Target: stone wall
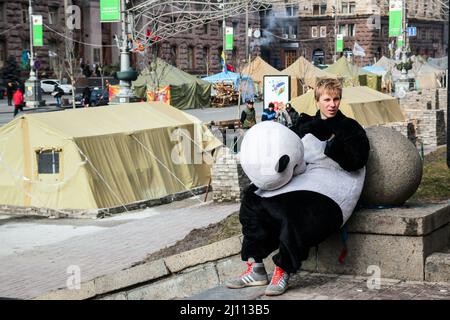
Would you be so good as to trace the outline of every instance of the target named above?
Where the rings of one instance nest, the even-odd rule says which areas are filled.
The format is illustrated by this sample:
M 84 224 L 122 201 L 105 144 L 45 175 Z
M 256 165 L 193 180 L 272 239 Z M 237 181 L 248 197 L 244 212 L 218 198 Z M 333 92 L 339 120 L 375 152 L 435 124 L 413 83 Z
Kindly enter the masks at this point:
M 418 91 L 412 91 L 407 94 L 405 98 L 400 99 L 400 106 L 407 119 L 415 124 L 416 128 L 415 128 L 418 144 L 423 144 L 424 147 L 434 148 L 440 145 L 446 144 L 447 107 L 447 88 L 440 88 L 438 89 L 425 89 Z
M 212 177 L 213 201 L 218 202 L 240 202 L 244 188 L 250 184 L 250 181 L 244 172 L 240 164 L 238 155 L 231 152 L 227 147 L 223 147 L 218 152 L 217 157 L 212 169 Z
M 416 147 L 417 145 L 416 124 L 416 120 L 408 120 L 404 121 L 398 122 L 393 122 L 385 124 L 383 126 L 392 128 L 396 131 L 400 132 L 403 136 L 407 137 Z

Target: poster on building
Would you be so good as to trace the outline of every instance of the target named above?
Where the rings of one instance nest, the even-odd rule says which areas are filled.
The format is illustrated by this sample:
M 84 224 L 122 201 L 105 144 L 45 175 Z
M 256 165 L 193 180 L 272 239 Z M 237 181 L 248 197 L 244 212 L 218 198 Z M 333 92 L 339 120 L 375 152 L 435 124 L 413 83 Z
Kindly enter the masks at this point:
M 43 36 L 43 22 L 42 15 L 32 15 L 33 35 L 33 46 L 37 47 L 42 46 L 44 45 Z
M 336 52 L 343 52 L 344 43 L 343 38 L 344 38 L 343 34 L 337 34 L 336 37 Z
M 390 0 L 389 5 L 389 37 L 396 37 L 401 35 L 402 33 L 403 11 L 403 1 L 401 0 Z
M 263 108 L 266 109 L 271 101 L 275 106 L 276 111 L 280 105 L 284 105 L 290 101 L 290 76 L 286 75 L 265 75 L 263 81 L 264 90 L 263 99 Z
M 171 97 L 170 94 L 170 86 L 166 86 L 156 91 L 147 91 L 147 101 L 149 102 L 154 101 L 158 101 L 170 104 Z
M 120 9 L 121 1 L 119 0 L 100 0 L 100 22 L 119 22 L 120 20 Z
M 120 86 L 118 85 L 109 85 L 108 90 L 109 88 L 108 92 L 109 96 L 109 101 L 111 102 L 114 96 L 115 96 L 119 93 L 120 89 Z
M 225 50 L 233 50 L 233 28 L 231 27 L 226 27 L 225 38 Z

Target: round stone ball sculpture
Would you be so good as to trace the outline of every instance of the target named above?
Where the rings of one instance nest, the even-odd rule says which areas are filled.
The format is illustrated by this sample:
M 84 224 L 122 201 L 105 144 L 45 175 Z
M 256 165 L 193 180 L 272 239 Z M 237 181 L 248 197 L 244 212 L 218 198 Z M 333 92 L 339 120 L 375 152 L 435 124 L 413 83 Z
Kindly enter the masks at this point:
M 366 174 L 365 181 L 360 200 L 363 205 L 370 206 L 398 206 L 404 204 L 415 192 L 418 188 L 422 177 L 422 161 L 416 148 L 408 139 L 398 132 L 391 128 L 378 126 L 367 128 L 366 131 L 370 144 L 371 149 L 366 167 Z

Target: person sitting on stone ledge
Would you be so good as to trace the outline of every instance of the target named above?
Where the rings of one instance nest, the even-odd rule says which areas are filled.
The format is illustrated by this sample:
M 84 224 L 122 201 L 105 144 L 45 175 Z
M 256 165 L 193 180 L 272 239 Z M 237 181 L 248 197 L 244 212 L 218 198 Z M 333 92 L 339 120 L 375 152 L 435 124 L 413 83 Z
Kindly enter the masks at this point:
M 274 190 L 262 190 L 252 184 L 245 190 L 240 209 L 240 221 L 242 225 L 243 240 L 240 258 L 248 264 L 246 270 L 239 277 L 226 281 L 226 287 L 234 289 L 269 284 L 265 291 L 266 295 L 280 295 L 286 291 L 290 275 L 298 271 L 303 261 L 308 258 L 310 248 L 316 246 L 341 228 L 352 214 L 359 198 L 364 184 L 365 168 L 369 154 L 369 142 L 365 130 L 354 120 L 346 117 L 339 110 L 342 93 L 342 85 L 337 79 L 323 79 L 318 82 L 315 91 L 315 99 L 319 109 L 314 117 L 302 113 L 292 130 L 302 139 L 306 171 L 293 177 L 286 185 Z M 270 284 L 263 260 L 278 249 L 272 259 L 276 266 Z

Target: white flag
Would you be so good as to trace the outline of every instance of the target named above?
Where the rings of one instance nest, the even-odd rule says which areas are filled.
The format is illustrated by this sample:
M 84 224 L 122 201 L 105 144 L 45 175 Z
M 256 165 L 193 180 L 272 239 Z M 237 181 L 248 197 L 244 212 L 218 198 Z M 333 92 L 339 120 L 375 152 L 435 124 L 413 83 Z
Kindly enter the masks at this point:
M 354 44 L 353 51 L 354 56 L 359 56 L 364 57 L 366 56 L 365 51 L 356 41 Z

